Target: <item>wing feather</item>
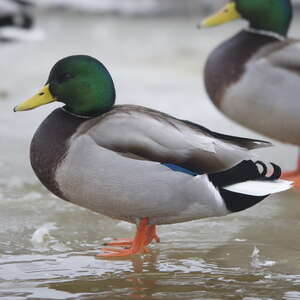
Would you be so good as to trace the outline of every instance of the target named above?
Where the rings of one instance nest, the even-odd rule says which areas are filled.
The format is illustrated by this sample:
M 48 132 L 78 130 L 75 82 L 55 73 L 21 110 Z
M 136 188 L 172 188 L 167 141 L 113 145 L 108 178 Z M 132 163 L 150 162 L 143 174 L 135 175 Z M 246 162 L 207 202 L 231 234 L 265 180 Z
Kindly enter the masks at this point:
M 112 150 L 128 157 L 159 162 L 175 164 L 194 172 L 200 173 L 214 172 L 228 168 L 238 163 L 242 160 L 251 158 L 248 149 L 271 145 L 265 142 L 224 135 L 213 132 L 199 125 L 186 121 L 180 120 L 159 112 L 139 106 L 124 105 L 122 106 L 117 106 L 111 111 L 96 120 L 92 120 L 87 132 L 99 146 Z

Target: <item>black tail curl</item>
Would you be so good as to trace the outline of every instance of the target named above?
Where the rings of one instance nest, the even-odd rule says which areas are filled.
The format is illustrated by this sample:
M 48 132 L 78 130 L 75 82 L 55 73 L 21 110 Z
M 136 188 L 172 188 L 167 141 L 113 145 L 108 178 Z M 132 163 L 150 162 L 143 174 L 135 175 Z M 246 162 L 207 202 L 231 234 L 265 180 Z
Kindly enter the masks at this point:
M 227 186 L 232 184 L 244 182 L 250 180 L 260 180 L 271 181 L 279 179 L 281 175 L 281 168 L 277 165 L 273 163 L 269 163 L 273 166 L 273 173 L 267 177 L 268 169 L 266 164 L 262 161 L 258 161 L 254 162 L 250 160 L 245 160 L 240 163 L 232 168 L 221 172 L 213 173 L 208 175 L 209 180 L 216 186 L 221 187 Z M 262 168 L 262 171 L 259 170 Z
M 266 180 L 276 180 L 280 178 L 282 173 L 281 170 L 281 168 L 277 165 L 271 162 L 269 163 L 271 164 L 273 168 L 273 172 L 270 176 L 266 176 L 268 171 L 266 164 L 261 161 L 256 161 L 255 164 L 263 167 L 263 172 L 261 174 L 262 178 Z

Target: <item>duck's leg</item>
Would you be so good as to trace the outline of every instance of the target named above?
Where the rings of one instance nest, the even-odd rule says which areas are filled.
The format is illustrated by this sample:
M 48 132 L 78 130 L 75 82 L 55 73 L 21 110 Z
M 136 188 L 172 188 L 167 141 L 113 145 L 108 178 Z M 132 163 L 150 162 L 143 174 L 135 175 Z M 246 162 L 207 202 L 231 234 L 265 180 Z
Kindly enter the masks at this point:
M 289 180 L 294 182 L 294 187 L 300 187 L 300 150 L 298 156 L 297 166 L 296 170 L 289 172 L 284 172 L 281 177 L 283 179 Z
M 158 243 L 160 243 L 160 239 L 158 235 L 157 234 L 156 229 L 156 225 L 149 225 L 149 232 L 148 236 L 152 238 L 151 239 L 148 244 L 149 244 L 153 241 L 151 240 L 155 240 Z
M 106 246 L 118 247 L 123 246 L 132 246 L 134 239 L 117 239 L 110 242 L 103 244 Z M 156 225 L 148 225 L 149 229 L 148 227 L 149 232 L 148 236 L 151 237 L 152 235 L 152 239 L 156 241 L 158 244 L 160 241 L 160 239 L 158 235 L 157 234 L 156 229 Z M 151 243 L 152 240 L 147 244 L 147 245 Z
M 121 245 L 114 244 L 114 246 L 128 246 L 128 248 L 120 248 L 122 249 L 114 248 L 102 248 L 100 253 L 95 257 L 100 258 L 114 258 L 130 256 L 137 254 L 141 254 L 147 252 L 146 246 L 151 243 L 153 239 L 157 239 L 158 238 L 155 231 L 155 225 L 149 225 L 148 218 L 142 218 L 137 228 L 136 235 L 132 241 L 128 240 L 122 241 L 126 243 Z

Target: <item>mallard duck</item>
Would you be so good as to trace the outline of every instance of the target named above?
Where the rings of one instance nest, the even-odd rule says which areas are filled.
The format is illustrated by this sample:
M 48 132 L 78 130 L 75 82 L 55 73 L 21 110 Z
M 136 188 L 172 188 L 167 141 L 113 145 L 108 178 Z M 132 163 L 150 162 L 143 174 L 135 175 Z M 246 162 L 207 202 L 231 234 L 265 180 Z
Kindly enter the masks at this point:
M 300 145 L 300 103 L 299 99 L 300 91 L 300 40 L 290 39 L 287 35 L 292 18 L 292 6 L 290 0 L 256 0 L 236 0 L 230 2 L 219 12 L 203 21 L 200 27 L 206 27 L 215 26 L 235 19 L 242 18 L 246 19 L 250 25 L 231 38 L 220 45 L 210 55 L 205 66 L 205 85 L 212 102 L 227 116 L 241 124 L 260 133 L 285 143 Z M 300 154 L 296 171 L 285 173 L 283 177 L 293 179 L 296 185 L 300 186 Z
M 66 105 L 54 110 L 42 123 L 36 132 L 31 142 L 30 157 L 34 172 L 45 187 L 60 198 L 113 218 L 137 224 L 137 231 L 134 240 L 117 240 L 110 243 L 108 248 L 103 248 L 97 257 L 103 258 L 122 257 L 144 252 L 148 244 L 153 240 L 159 240 L 156 233 L 156 225 L 177 223 L 208 217 L 221 216 L 246 209 L 261 201 L 270 194 L 290 189 L 291 182 L 279 180 L 280 168 L 273 164 L 274 170 L 272 176 L 266 177 L 267 166 L 262 162 L 252 160 L 248 150 L 270 146 L 268 142 L 224 135 L 209 130 L 201 126 L 145 107 L 132 105 L 115 105 L 115 90 L 113 80 L 104 65 L 90 56 L 79 55 L 64 58 L 55 64 L 51 71 L 46 85 L 32 98 L 15 107 L 14 111 L 26 111 L 54 101 L 62 102 Z

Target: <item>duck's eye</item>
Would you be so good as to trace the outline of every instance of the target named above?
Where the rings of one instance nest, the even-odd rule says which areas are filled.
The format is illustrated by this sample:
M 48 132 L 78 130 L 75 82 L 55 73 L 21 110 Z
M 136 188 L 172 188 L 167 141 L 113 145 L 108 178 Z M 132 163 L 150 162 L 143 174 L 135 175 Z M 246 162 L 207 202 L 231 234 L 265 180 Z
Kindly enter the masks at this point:
M 73 78 L 73 75 L 70 73 L 63 73 L 63 74 L 59 76 L 59 80 L 57 81 L 62 82 L 69 80 Z

